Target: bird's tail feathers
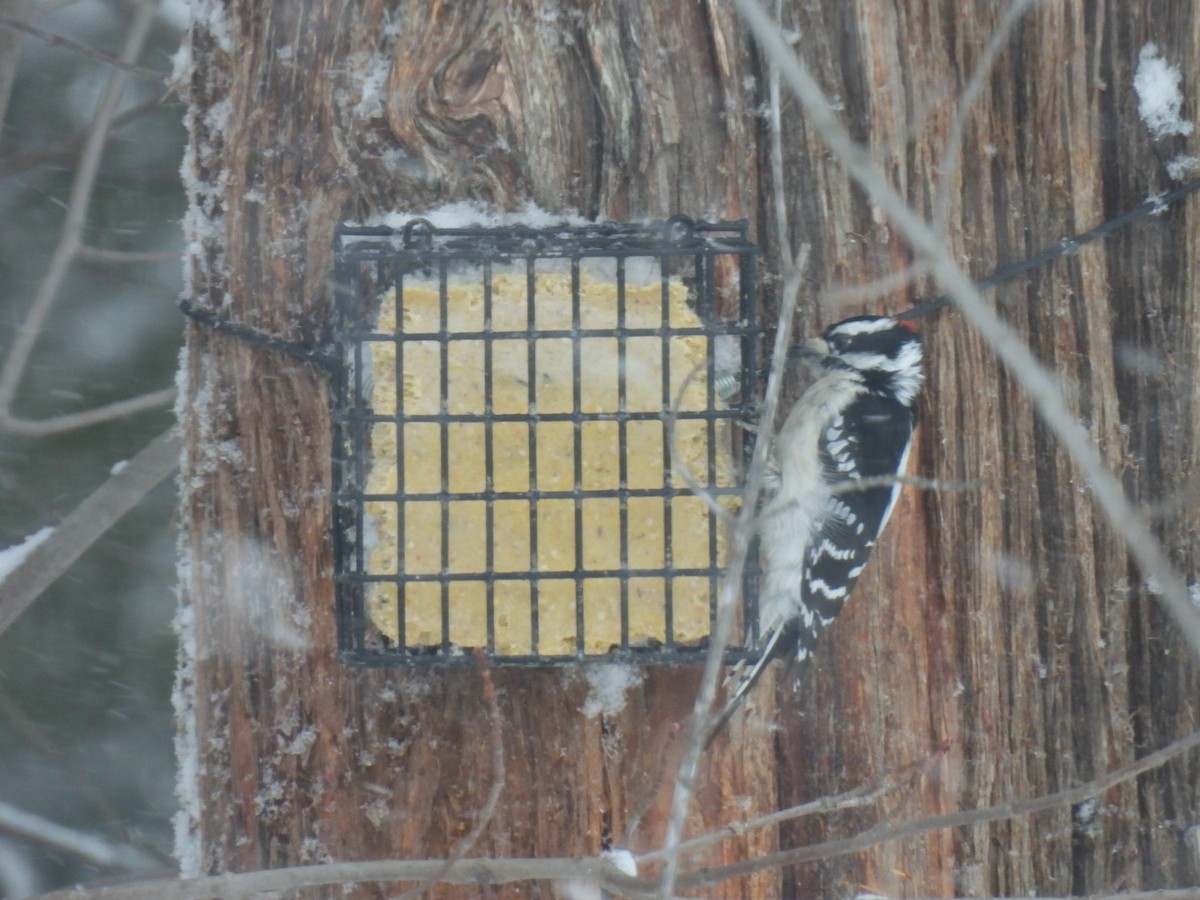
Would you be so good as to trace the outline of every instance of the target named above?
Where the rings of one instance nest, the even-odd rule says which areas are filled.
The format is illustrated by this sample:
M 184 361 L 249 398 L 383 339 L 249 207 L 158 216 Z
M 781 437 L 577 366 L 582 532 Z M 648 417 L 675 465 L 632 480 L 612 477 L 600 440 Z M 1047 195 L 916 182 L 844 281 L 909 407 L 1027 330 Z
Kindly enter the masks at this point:
M 758 658 L 750 669 L 742 675 L 741 679 L 710 727 L 705 739 L 706 750 L 734 714 L 747 693 L 752 689 L 765 671 L 770 662 L 784 653 L 794 637 L 789 631 L 788 622 L 776 627 L 771 633 Z

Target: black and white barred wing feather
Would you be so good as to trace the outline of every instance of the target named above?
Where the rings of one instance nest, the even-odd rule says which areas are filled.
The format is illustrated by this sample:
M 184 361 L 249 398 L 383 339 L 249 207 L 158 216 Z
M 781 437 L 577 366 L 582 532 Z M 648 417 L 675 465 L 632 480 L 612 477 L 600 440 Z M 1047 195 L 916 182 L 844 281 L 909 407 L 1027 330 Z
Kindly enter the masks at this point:
M 838 616 L 861 574 L 899 496 L 901 486 L 896 476 L 905 470 L 914 420 L 910 411 L 885 398 L 865 394 L 821 423 L 816 439 L 826 485 L 805 493 L 781 491 L 777 472 L 770 474 L 763 514 L 762 541 L 766 565 L 759 593 L 763 639 L 758 660 L 745 672 L 709 733 L 716 735 L 772 660 L 793 655 L 797 661 L 808 659 L 824 630 Z
M 806 552 L 799 584 L 800 606 L 795 648 L 798 658 L 805 658 L 815 647 L 821 633 L 841 611 L 892 512 L 901 490 L 897 476 L 905 471 L 914 421 L 910 410 L 900 408 L 895 400 L 866 393 L 826 423 L 819 439 L 819 452 L 832 488 Z

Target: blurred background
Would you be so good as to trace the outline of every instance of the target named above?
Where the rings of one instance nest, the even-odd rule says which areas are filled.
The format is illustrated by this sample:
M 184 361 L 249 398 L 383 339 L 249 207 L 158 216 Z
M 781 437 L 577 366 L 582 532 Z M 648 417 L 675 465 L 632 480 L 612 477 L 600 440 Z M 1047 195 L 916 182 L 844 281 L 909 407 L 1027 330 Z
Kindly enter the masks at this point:
M 86 210 L 81 249 L 71 253 L 0 431 L 0 549 L 12 547 L 48 524 L 53 526 L 173 421 L 169 403 L 84 428 L 57 428 L 55 418 L 168 388 L 173 384 L 184 322 L 175 305 L 181 289 L 182 218 L 185 204 L 179 173 L 185 139 L 181 103 L 167 83 L 186 17 L 185 0 L 155 4 L 135 65 L 142 71 L 128 73 L 93 179 L 76 180 L 101 101 L 131 34 L 142 4 L 117 0 L 0 0 L 0 362 L 11 357 L 15 337 L 48 282 L 72 201 Z M 138 867 L 170 866 L 175 805 L 171 690 L 175 658 L 174 486 L 170 478 L 94 546 L 0 637 L 0 833 L 0 896 L 18 896 L 108 874 L 95 858 L 59 841 L 15 834 L 14 817 L 25 812 L 38 827 L 58 825 L 140 852 Z M 13 424 L 13 419 L 49 422 L 48 435 Z

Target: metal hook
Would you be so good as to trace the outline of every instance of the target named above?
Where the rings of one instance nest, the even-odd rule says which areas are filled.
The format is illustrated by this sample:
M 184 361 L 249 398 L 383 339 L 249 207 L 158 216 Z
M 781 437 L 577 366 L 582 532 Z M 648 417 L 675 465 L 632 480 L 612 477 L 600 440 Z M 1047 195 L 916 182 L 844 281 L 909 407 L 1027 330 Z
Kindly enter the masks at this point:
M 420 218 L 415 218 L 405 224 L 402 231 L 402 239 L 406 249 L 426 249 L 432 246 L 432 241 L 437 229 L 428 219 Z

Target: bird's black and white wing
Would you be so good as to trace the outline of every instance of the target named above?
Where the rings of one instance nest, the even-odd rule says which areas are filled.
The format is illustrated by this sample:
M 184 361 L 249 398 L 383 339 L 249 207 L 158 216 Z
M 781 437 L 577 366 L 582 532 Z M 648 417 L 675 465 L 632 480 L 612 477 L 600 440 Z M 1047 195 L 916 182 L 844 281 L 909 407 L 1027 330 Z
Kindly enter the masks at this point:
M 800 606 L 796 630 L 796 654 L 802 659 L 814 649 L 822 631 L 839 615 L 889 518 L 899 496 L 900 484 L 897 478 L 906 467 L 915 418 L 911 407 L 901 407 L 894 399 L 865 393 L 827 422 L 818 439 L 819 451 L 831 489 L 806 550 L 804 568 L 799 584 Z
M 758 619 L 761 631 L 757 658 L 744 673 L 709 733 L 710 742 L 774 658 L 808 659 L 824 630 L 843 608 L 896 502 L 911 443 L 922 376 L 921 339 L 910 323 L 885 317 L 863 316 L 838 322 L 800 349 L 800 354 L 820 375 L 794 404 L 775 440 L 761 514 L 758 521 L 763 571 L 758 593 Z

